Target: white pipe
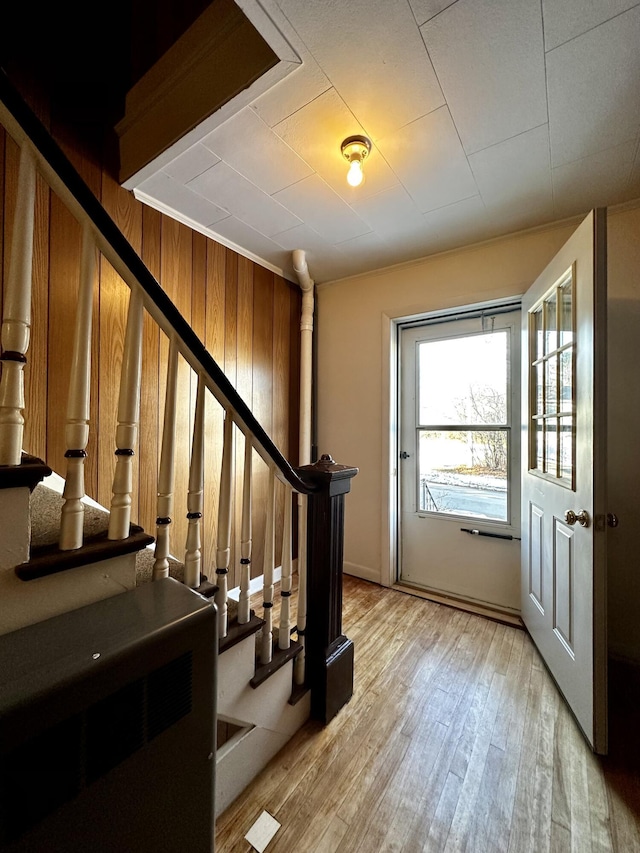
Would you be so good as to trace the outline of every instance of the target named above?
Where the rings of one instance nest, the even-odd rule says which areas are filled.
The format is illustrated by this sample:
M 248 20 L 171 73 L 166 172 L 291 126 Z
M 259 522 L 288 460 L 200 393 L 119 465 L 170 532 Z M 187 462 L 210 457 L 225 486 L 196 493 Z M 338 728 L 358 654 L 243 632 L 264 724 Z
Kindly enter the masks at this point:
M 292 252 L 293 266 L 302 290 L 300 369 L 300 424 L 299 447 L 299 466 L 311 463 L 312 352 L 314 300 L 314 281 L 310 278 L 304 250 L 297 249 Z M 306 628 L 307 604 L 307 502 L 305 496 L 298 494 L 298 596 L 297 617 L 298 637 L 303 647 L 302 651 L 296 658 L 294 677 L 297 684 L 304 684 L 305 653 L 304 632 Z
M 299 249 L 293 251 L 293 267 L 298 279 L 303 293 L 301 319 L 300 388 L 300 426 L 299 449 L 299 465 L 309 464 L 311 460 L 311 403 L 312 381 L 312 352 L 314 297 L 314 282 L 310 277 L 304 251 Z

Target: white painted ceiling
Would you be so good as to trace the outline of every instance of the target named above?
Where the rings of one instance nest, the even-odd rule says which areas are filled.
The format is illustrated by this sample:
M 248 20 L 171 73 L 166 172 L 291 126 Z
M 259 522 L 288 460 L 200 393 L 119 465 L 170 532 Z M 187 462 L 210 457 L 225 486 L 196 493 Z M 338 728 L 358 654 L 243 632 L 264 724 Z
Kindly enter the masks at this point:
M 267 39 L 277 30 L 297 57 L 282 80 L 264 92 L 253 86 L 216 120 L 215 116 L 125 184 L 142 200 L 292 279 L 291 250 L 305 249 L 311 275 L 318 284 L 581 214 L 596 206 L 610 206 L 640 197 L 640 3 L 629 0 L 339 0 L 235 0 Z M 372 152 L 364 164 L 365 181 L 358 189 L 349 187 L 339 145 L 345 137 L 362 132 L 373 140 Z

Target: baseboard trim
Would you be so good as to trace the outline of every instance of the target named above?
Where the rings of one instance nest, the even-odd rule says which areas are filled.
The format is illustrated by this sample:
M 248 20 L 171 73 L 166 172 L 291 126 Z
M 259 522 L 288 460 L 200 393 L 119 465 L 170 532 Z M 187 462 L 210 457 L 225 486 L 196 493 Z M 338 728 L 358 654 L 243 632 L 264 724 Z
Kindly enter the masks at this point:
M 523 629 L 524 625 L 520 616 L 506 611 L 466 600 L 462 598 L 446 595 L 429 590 L 413 587 L 406 584 L 395 583 L 392 588 L 398 591 L 461 610 L 479 615 L 510 626 Z
M 348 575 L 357 577 L 363 580 L 369 581 L 380 584 L 380 574 L 376 572 L 368 567 L 343 561 L 343 573 Z

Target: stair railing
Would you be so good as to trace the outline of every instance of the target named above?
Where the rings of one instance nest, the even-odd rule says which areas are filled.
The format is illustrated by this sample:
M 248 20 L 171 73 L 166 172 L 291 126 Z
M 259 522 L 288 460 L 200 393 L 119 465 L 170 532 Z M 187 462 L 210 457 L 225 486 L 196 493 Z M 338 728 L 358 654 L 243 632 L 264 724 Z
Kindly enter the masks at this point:
M 301 648 L 295 667 L 296 684 L 311 687 L 313 715 L 328 721 L 351 696 L 353 680 L 353 644 L 341 633 L 343 498 L 357 469 L 336 465 L 329 456 L 295 471 L 266 433 L 234 387 L 86 184 L 5 76 L 0 71 L 0 121 L 21 149 L 20 168 L 9 277 L 4 287 L 0 395 L 0 466 L 19 466 L 23 447 L 24 372 L 29 340 L 36 170 L 84 228 L 80 285 L 68 409 L 67 443 L 68 471 L 61 549 L 76 549 L 82 545 L 83 469 L 89 430 L 91 323 L 95 257 L 100 252 L 109 262 L 130 290 L 117 418 L 115 471 L 108 538 L 123 539 L 129 535 L 132 500 L 132 465 L 139 421 L 143 314 L 145 310 L 169 339 L 166 398 L 158 486 L 154 579 L 166 577 L 172 548 L 170 538 L 174 482 L 177 360 L 180 355 L 198 378 L 187 511 L 188 533 L 184 548 L 185 584 L 198 589 L 206 578 L 202 572 L 201 523 L 203 508 L 204 411 L 206 396 L 213 396 L 225 413 L 217 534 L 215 599 L 219 612 L 220 637 L 225 637 L 228 627 L 228 577 L 231 548 L 231 508 L 235 434 L 240 431 L 245 442 L 239 607 L 239 622 L 248 621 L 251 548 L 251 457 L 254 449 L 268 467 L 269 478 L 263 573 L 263 626 L 260 647 L 260 663 L 269 664 L 273 653 L 273 635 L 275 515 L 274 502 L 277 480 L 286 491 L 283 539 L 280 619 L 277 647 L 284 650 L 290 646 L 292 570 L 291 547 L 293 494 L 301 495 L 308 506 L 308 532 L 298 549 L 307 552 L 308 575 L 299 579 L 304 598 L 298 603 L 297 634 Z M 307 613 L 307 594 L 313 605 Z

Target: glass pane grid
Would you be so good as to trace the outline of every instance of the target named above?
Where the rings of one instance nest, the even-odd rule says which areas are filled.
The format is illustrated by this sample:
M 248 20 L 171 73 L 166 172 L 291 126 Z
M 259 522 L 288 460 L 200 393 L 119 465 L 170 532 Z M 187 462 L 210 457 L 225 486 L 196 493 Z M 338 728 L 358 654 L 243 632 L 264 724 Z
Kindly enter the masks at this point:
M 529 404 L 530 412 L 530 470 L 542 476 L 566 483 L 572 483 L 575 475 L 575 319 L 573 293 L 573 270 L 571 269 L 529 314 L 531 391 Z

